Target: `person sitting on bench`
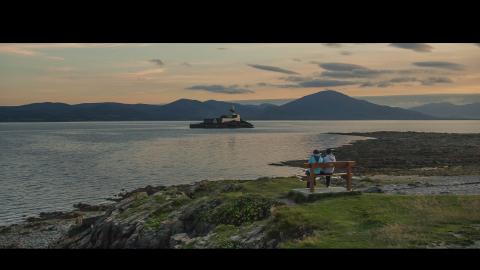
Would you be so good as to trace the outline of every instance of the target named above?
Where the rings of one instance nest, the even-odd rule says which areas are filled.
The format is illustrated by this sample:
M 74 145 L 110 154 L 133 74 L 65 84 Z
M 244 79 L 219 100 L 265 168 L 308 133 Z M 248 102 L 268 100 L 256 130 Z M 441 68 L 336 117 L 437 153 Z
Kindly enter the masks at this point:
M 319 150 L 315 149 L 313 152 L 313 154 L 310 158 L 308 162 L 309 164 L 322 163 L 323 161 L 321 154 Z M 322 172 L 320 168 L 315 168 L 314 170 L 314 174 L 317 175 L 321 174 L 321 172 Z M 310 169 L 307 169 L 304 173 L 308 176 L 310 176 Z M 310 181 L 307 181 L 307 188 L 310 188 Z M 316 184 L 314 179 L 314 181 L 313 180 L 315 186 Z
M 323 157 L 323 161 L 324 163 L 331 162 L 336 162 L 336 159 L 332 149 L 328 149 L 327 148 L 325 157 Z M 326 178 L 326 184 L 327 188 L 330 187 L 331 177 L 330 175 L 333 174 L 334 170 L 334 167 L 329 167 L 331 168 L 324 168 L 322 172 L 322 174 L 326 174 L 328 176 L 324 177 Z

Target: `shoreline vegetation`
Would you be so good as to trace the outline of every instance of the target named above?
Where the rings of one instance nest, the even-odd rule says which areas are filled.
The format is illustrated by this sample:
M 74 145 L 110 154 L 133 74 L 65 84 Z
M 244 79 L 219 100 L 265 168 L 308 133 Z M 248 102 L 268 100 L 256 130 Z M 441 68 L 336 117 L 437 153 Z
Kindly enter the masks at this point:
M 358 165 L 354 168 L 353 189 L 359 192 L 349 196 L 326 197 L 316 201 L 303 203 L 297 202 L 291 197 L 290 190 L 305 187 L 305 183 L 294 177 L 261 178 L 254 180 L 242 180 L 202 181 L 187 185 L 146 187 L 120 194 L 109 204 L 99 205 L 77 204 L 72 212 L 43 213 L 38 217 L 33 217 L 22 223 L 9 226 L 0 227 L 0 248 L 480 248 L 480 150 L 480 134 L 460 134 L 381 131 L 366 133 L 335 133 L 368 137 L 370 140 L 360 140 L 336 149 L 337 160 L 356 160 Z M 305 160 L 293 160 L 270 165 L 301 167 Z M 344 186 L 343 179 L 332 179 L 332 186 Z M 316 188 L 323 188 L 323 183 L 318 183 Z

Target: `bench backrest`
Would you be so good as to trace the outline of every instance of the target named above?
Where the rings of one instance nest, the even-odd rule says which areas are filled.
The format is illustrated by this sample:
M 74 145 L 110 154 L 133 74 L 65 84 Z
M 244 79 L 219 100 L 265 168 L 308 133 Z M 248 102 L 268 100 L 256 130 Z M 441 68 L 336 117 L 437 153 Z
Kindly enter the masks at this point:
M 335 161 L 337 162 L 318 163 L 313 164 L 305 163 L 304 164 L 304 168 L 314 168 L 312 169 L 319 168 L 329 168 L 334 167 L 339 169 L 346 168 L 350 168 L 354 166 L 356 162 L 354 161 Z

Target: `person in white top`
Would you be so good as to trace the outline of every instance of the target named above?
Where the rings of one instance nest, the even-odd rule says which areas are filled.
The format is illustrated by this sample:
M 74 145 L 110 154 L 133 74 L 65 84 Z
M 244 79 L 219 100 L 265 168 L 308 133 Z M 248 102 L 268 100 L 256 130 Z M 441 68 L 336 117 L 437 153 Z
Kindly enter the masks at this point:
M 336 162 L 336 159 L 332 149 L 327 149 L 326 151 L 326 155 L 323 159 L 324 164 L 325 163 L 330 162 Z M 332 174 L 334 171 L 334 167 L 329 167 L 331 168 L 324 168 L 322 172 L 324 174 Z M 332 176 L 328 175 L 326 177 L 326 186 L 329 187 L 330 185 L 331 177 Z

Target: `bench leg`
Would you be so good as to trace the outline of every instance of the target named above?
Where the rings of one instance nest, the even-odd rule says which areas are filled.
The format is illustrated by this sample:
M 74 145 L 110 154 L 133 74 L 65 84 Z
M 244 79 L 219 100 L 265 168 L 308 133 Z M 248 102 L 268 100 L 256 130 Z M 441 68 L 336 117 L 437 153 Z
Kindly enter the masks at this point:
M 316 177 L 314 173 L 310 173 L 309 179 L 310 191 L 312 193 L 314 192 L 315 178 Z
M 348 166 L 347 169 L 347 175 L 346 179 L 347 185 L 347 191 L 352 191 L 352 170 L 351 166 Z

